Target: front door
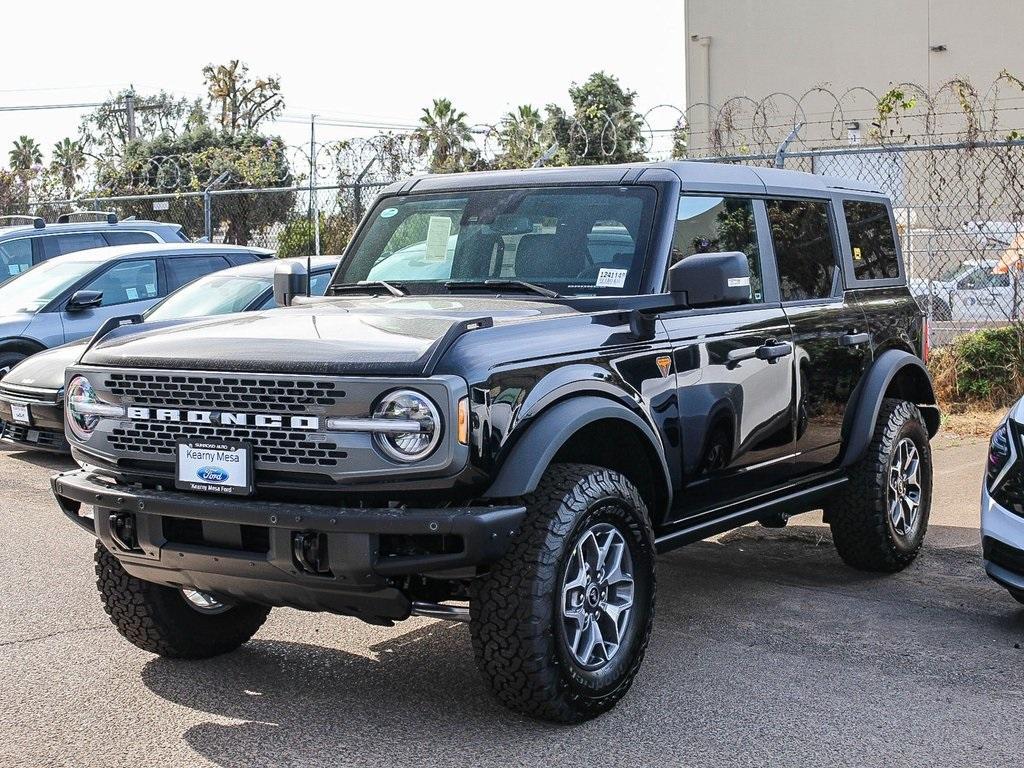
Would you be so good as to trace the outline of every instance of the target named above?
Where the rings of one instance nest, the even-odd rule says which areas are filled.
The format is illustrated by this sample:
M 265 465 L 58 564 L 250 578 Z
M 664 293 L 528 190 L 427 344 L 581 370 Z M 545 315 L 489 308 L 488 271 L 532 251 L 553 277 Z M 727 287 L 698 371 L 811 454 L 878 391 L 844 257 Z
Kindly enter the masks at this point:
M 138 259 L 116 262 L 80 289 L 99 291 L 103 294 L 102 305 L 97 308 L 71 312 L 61 311 L 65 342 L 70 342 L 93 334 L 109 318 L 143 313 L 159 299 L 157 268 L 156 259 Z
M 673 347 L 682 449 L 682 491 L 676 495 L 680 505 L 674 516 L 687 518 L 781 483 L 790 470 L 787 460 L 794 452 L 795 412 L 794 350 L 788 320 L 779 303 L 774 277 L 761 268 L 767 239 L 763 202 L 750 198 L 685 195 L 681 198 L 672 250 L 672 264 L 695 253 L 736 250 L 747 254 L 751 276 L 751 299 L 748 305 L 707 310 L 686 310 L 664 314 L 661 319 Z
M 870 335 L 862 311 L 854 301 L 845 301 L 831 201 L 826 200 L 767 200 L 766 205 L 783 307 L 793 331 L 794 363 L 797 373 L 796 455 L 793 459 L 793 474 L 801 475 L 823 469 L 834 463 L 839 456 L 843 421 L 856 387 L 871 361 Z

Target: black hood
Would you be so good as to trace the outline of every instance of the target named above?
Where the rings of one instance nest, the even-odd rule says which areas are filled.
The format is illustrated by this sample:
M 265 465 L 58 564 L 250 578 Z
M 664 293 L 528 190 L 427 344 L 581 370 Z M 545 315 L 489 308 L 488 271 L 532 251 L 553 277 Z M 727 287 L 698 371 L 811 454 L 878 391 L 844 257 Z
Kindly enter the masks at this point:
M 526 322 L 559 314 L 576 314 L 570 307 L 537 301 L 498 300 L 489 298 L 407 297 L 388 299 L 336 299 L 309 305 L 217 317 L 160 328 L 125 327 L 114 331 L 86 354 L 84 364 L 119 367 L 252 372 L 282 372 L 330 375 L 369 374 L 421 375 L 440 350 L 456 338 L 458 326 L 468 320 L 488 318 L 496 325 Z
M 85 339 L 41 352 L 31 356 L 14 367 L 3 379 L 3 384 L 43 389 L 60 390 L 64 385 L 65 369 L 77 362 L 89 340 Z

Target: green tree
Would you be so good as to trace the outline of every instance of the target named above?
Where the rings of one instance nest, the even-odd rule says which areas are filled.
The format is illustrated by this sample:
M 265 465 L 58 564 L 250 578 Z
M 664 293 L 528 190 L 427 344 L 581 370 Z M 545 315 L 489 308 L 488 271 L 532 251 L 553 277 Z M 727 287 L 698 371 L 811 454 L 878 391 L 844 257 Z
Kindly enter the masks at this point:
M 553 141 L 552 137 L 545 146 L 545 122 L 539 110 L 527 103 L 518 107 L 515 111 L 509 112 L 502 118 L 497 137 L 501 151 L 496 160 L 497 167 L 502 169 L 523 168 L 531 167 Z
M 466 120 L 466 113 L 455 109 L 451 101 L 445 98 L 434 99 L 431 108 L 423 108 L 419 126 L 413 133 L 419 156 L 429 155 L 429 168 L 431 172 L 442 173 L 462 171 L 471 168 L 477 161 L 475 154 L 467 145 L 472 142 L 472 135 Z
M 133 102 L 135 137 L 137 141 L 151 141 L 162 135 L 177 135 L 199 125 L 205 124 L 206 118 L 200 101 L 176 97 L 163 91 L 153 96 L 139 95 L 129 88 L 114 95 L 97 108 L 83 117 L 79 127 L 80 143 L 85 153 L 103 162 L 111 162 L 121 157 L 130 140 L 129 114 L 127 107 L 129 98 Z
M 86 158 L 81 142 L 66 138 L 54 145 L 49 172 L 57 178 L 64 189 L 67 199 L 74 197 L 74 190 L 78 182 L 80 173 L 86 165 Z
M 24 174 L 42 163 L 42 152 L 38 143 L 32 138 L 26 135 L 20 135 L 13 143 L 12 148 L 9 152 L 9 162 L 11 170 L 17 173 Z
M 594 73 L 582 84 L 573 83 L 568 90 L 573 109 L 571 116 L 555 104 L 547 106 L 549 130 L 561 147 L 565 148 L 571 162 L 578 164 L 596 164 L 630 162 L 644 159 L 641 116 L 635 111 L 636 92 L 622 87 L 617 78 L 602 71 Z
M 274 76 L 252 80 L 248 73 L 248 66 L 238 60 L 232 60 L 225 64 L 209 64 L 202 69 L 210 106 L 217 111 L 217 121 L 224 132 L 233 135 L 240 133 L 256 131 L 265 120 L 272 120 L 280 114 L 284 107 L 279 77 Z

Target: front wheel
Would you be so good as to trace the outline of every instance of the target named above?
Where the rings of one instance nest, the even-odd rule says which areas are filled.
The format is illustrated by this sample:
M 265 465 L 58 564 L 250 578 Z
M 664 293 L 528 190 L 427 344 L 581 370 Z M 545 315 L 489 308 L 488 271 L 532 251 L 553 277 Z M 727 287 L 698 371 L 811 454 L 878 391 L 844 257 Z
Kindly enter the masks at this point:
M 928 432 L 918 408 L 910 402 L 885 398 L 880 409 L 871 443 L 864 458 L 851 470 L 848 483 L 825 505 L 825 518 L 830 525 L 835 546 L 841 558 L 850 566 L 866 571 L 899 572 L 915 559 L 921 548 L 929 519 L 932 482 L 932 463 Z
M 536 718 L 561 722 L 580 722 L 610 710 L 628 690 L 642 662 L 651 630 L 655 594 L 654 539 L 646 507 L 633 483 L 620 473 L 589 465 L 565 464 L 550 467 L 535 492 L 526 498 L 527 514 L 522 530 L 509 552 L 473 585 L 471 597 L 471 631 L 477 664 L 499 700 L 510 708 Z
M 128 574 L 118 561 L 101 543 L 97 542 L 95 558 L 98 589 L 106 612 L 120 634 L 139 648 L 164 657 L 197 659 L 211 657 L 234 650 L 251 638 L 265 621 L 270 611 L 267 607 L 245 603 L 227 604 L 208 594 L 197 590 L 175 589 L 142 580 Z

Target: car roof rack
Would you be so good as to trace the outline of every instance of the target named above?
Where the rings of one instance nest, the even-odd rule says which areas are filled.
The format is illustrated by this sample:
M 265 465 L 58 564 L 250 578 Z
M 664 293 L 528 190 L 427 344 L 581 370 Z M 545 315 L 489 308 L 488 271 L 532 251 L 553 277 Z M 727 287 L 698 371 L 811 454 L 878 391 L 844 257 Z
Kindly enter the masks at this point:
M 112 224 L 118 223 L 118 218 L 116 213 L 112 211 L 100 211 L 80 209 L 61 214 L 56 221 L 62 224 L 71 222 L 72 217 L 92 217 L 98 220 L 105 219 L 107 223 Z
M 47 225 L 45 221 L 42 217 L 37 216 L 23 215 L 5 215 L 0 217 L 0 222 L 4 221 L 17 222 L 30 222 L 34 228 L 39 229 L 43 228 Z

